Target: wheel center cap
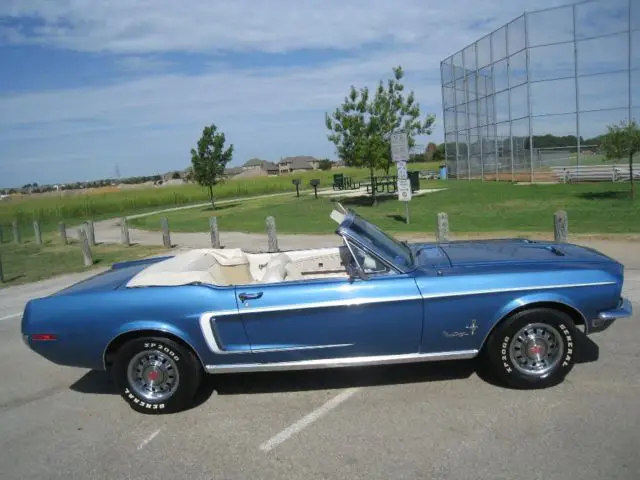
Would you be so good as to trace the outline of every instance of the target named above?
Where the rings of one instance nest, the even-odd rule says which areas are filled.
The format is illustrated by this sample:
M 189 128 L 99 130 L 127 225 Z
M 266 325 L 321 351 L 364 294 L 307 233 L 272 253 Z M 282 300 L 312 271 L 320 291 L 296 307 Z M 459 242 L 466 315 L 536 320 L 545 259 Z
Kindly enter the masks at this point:
M 527 354 L 531 357 L 540 357 L 544 356 L 546 352 L 546 348 L 544 344 L 536 342 L 533 342 L 528 345 L 527 352 Z
M 145 375 L 146 380 L 150 383 L 153 384 L 158 383 L 162 381 L 163 375 L 162 371 L 156 367 L 151 367 L 153 368 L 148 369 Z

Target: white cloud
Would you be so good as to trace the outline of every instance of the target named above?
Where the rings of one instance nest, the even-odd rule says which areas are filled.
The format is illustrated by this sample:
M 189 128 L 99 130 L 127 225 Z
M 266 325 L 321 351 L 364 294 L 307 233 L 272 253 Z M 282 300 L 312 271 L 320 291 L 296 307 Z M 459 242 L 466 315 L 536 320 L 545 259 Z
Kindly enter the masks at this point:
M 490 4 L 473 0 L 428 1 L 422 0 L 402 0 L 396 3 L 382 0 L 236 0 L 232 1 L 198 0 L 173 1 L 169 0 L 111 0 L 107 2 L 80 0 L 5 0 L 0 6 L 0 16 L 29 17 L 39 20 L 28 36 L 16 28 L 12 29 L 25 42 L 33 42 L 78 50 L 135 53 L 178 51 L 195 51 L 204 52 L 252 50 L 276 52 L 315 48 L 349 49 L 382 40 L 410 44 L 429 38 L 439 31 L 449 29 L 459 38 L 470 24 L 499 18 L 504 22 L 521 13 L 523 9 L 559 4 L 560 0 L 544 0 L 526 1 L 498 0 Z
M 182 168 L 189 162 L 188 153 L 205 123 L 215 122 L 236 146 L 236 164 L 254 155 L 275 160 L 280 156 L 298 154 L 333 155 L 333 146 L 327 141 L 323 114 L 339 105 L 351 84 L 374 86 L 379 79 L 388 77 L 394 64 L 406 67 L 406 87 L 415 91 L 424 113 L 436 113 L 437 123 L 432 140 L 443 141 L 439 61 L 528 9 L 558 5 L 563 0 L 499 0 L 491 3 L 468 0 L 432 1 L 416 0 L 386 1 L 288 0 L 182 1 L 151 0 L 98 2 L 77 0 L 6 0 L 0 3 L 0 19 L 9 17 L 0 31 L 0 41 L 9 44 L 37 44 L 49 47 L 112 54 L 119 68 L 137 72 L 138 78 L 107 86 L 44 91 L 0 97 L 0 172 L 25 183 L 45 171 L 55 171 L 56 181 L 113 175 L 113 163 L 118 162 L 123 175 Z M 314 49 L 342 49 L 350 58 L 317 62 L 305 66 L 234 69 L 214 54 L 240 52 L 283 53 L 308 49 L 312 58 Z M 203 74 L 193 75 L 173 72 L 161 53 L 212 53 Z

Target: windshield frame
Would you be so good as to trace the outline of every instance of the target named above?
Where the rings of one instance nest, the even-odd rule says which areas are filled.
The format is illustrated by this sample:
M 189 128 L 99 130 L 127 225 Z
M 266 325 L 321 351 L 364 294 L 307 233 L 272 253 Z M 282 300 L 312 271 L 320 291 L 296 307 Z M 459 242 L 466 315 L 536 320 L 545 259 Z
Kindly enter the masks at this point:
M 398 240 L 381 229 L 374 224 L 366 220 L 354 212 L 349 210 L 339 227 L 336 233 L 342 236 L 349 241 L 354 241 L 371 254 L 375 256 L 395 270 L 402 273 L 408 273 L 415 269 L 415 261 L 413 253 L 409 246 L 405 243 Z

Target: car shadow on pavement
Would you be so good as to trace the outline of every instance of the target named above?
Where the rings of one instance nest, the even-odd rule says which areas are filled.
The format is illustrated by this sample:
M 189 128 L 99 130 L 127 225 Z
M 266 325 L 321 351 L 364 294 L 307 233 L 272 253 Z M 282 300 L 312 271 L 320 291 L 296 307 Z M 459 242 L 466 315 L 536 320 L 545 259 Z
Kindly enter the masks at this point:
M 200 389 L 191 408 L 196 407 L 206 402 L 215 391 L 219 395 L 237 395 L 293 392 L 407 384 L 469 379 L 474 373 L 483 381 L 500 388 L 507 388 L 484 369 L 478 360 L 457 360 L 425 363 L 294 371 L 205 375 Z M 118 395 L 108 372 L 91 370 L 69 387 L 73 391 L 80 393 Z M 592 362 L 598 360 L 599 348 L 592 340 L 580 333 L 579 337 L 581 356 L 575 360 L 577 364 Z
M 468 378 L 474 373 L 476 365 L 473 361 L 448 361 L 429 364 L 410 364 L 386 366 L 342 368 L 336 369 L 254 373 L 244 373 L 217 375 L 206 375 L 194 403 L 194 407 L 207 401 L 214 391 L 219 395 L 231 395 L 273 393 L 335 389 L 355 387 L 393 385 L 441 381 Z M 109 374 L 103 371 L 91 370 L 69 387 L 73 391 L 80 393 L 114 395 L 118 394 Z

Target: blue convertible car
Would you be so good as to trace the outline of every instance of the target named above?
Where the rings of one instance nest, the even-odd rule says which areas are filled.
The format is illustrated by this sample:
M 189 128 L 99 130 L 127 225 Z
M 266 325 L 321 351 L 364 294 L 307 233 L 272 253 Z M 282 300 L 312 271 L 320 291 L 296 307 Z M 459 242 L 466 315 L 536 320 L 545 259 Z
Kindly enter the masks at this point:
M 561 381 L 574 365 L 578 347 L 577 336 L 602 330 L 618 318 L 631 316 L 631 304 L 621 296 L 625 269 L 621 264 L 595 250 L 578 246 L 516 239 L 435 243 L 410 243 L 398 241 L 352 211 L 338 207 L 331 213 L 343 242 L 340 247 L 251 254 L 238 249 L 198 249 L 172 256 L 116 264 L 109 270 L 45 298 L 34 299 L 25 306 L 21 327 L 24 340 L 33 351 L 57 364 L 110 371 L 123 398 L 137 411 L 155 413 L 182 410 L 191 404 L 204 374 L 324 368 L 480 358 L 503 383 L 518 388 L 546 387 Z

